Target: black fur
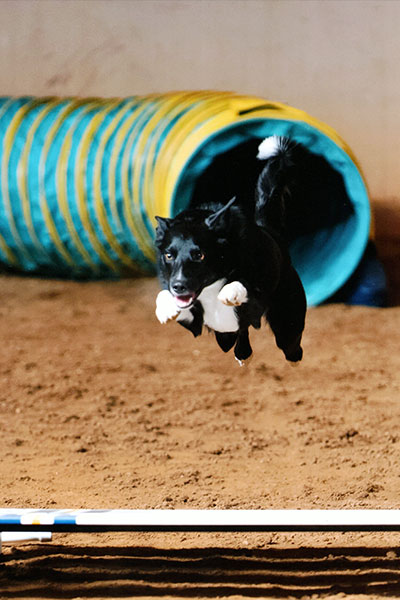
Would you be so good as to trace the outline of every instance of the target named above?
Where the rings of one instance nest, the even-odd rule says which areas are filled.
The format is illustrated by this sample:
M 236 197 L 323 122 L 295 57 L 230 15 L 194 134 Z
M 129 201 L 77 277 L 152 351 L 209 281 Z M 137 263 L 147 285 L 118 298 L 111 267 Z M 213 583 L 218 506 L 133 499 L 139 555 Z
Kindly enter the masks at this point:
M 221 278 L 227 283 L 238 281 L 247 289 L 248 301 L 235 308 L 239 330 L 231 332 L 215 332 L 217 342 L 223 351 L 228 352 L 233 346 L 236 358 L 241 361 L 249 358 L 252 352 L 248 332 L 250 325 L 259 329 L 263 317 L 267 320 L 275 336 L 277 345 L 283 352 L 287 360 L 294 362 L 302 359 L 301 339 L 305 321 L 306 301 L 302 284 L 291 262 L 284 236 L 285 203 L 289 192 L 285 170 L 290 170 L 291 143 L 280 150 L 283 156 L 277 169 L 275 156 L 268 160 L 258 180 L 256 192 L 256 201 L 251 211 L 242 209 L 235 203 L 222 204 L 214 203 L 199 205 L 195 208 L 186 210 L 173 219 L 157 218 L 156 244 L 158 249 L 158 270 L 162 287 L 182 296 L 188 294 L 193 295 L 194 301 L 190 308 L 193 318 L 191 322 L 179 321 L 196 336 L 201 334 L 203 326 L 203 307 L 197 298 L 203 289 Z

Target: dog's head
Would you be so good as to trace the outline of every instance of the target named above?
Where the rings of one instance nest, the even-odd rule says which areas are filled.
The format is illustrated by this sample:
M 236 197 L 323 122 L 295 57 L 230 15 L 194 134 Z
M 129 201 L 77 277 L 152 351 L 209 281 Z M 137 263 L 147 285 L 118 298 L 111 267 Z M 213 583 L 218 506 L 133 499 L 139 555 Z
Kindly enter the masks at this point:
M 157 217 L 156 244 L 158 251 L 158 268 L 160 277 L 164 286 L 168 288 L 175 299 L 177 306 L 182 309 L 191 307 L 205 287 L 213 283 L 224 276 L 226 267 L 227 240 L 226 236 L 229 225 L 229 215 L 232 201 L 221 209 L 215 212 L 200 209 L 183 211 L 174 219 Z

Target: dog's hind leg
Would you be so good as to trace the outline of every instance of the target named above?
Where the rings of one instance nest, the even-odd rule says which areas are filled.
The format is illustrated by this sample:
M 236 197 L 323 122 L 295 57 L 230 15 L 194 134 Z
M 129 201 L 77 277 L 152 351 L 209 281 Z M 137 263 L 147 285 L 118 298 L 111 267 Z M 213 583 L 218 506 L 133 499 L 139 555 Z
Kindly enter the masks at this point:
M 229 351 L 235 344 L 237 340 L 238 336 L 238 332 L 217 332 L 216 330 L 215 334 L 217 342 L 220 347 L 225 353 Z
M 247 360 L 251 357 L 252 353 L 252 349 L 250 344 L 249 337 L 248 328 L 239 330 L 238 338 L 234 350 L 235 358 L 238 362 L 240 366 L 243 366 Z
M 291 268 L 284 282 L 280 284 L 279 289 L 275 296 L 274 301 L 267 315 L 267 319 L 275 336 L 277 346 L 283 351 L 287 360 L 293 362 L 297 362 L 301 360 L 303 355 L 303 351 L 300 344 L 304 327 L 306 310 L 306 301 L 303 287 L 299 278 L 295 270 Z

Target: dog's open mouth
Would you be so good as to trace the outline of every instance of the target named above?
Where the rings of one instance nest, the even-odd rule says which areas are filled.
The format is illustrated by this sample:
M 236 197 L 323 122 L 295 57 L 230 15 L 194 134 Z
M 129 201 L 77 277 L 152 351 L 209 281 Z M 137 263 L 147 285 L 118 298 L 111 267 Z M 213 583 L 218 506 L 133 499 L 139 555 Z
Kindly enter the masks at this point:
M 188 308 L 193 304 L 196 299 L 197 295 L 194 293 L 188 293 L 190 294 L 180 295 L 175 295 L 174 298 L 177 305 L 180 309 Z

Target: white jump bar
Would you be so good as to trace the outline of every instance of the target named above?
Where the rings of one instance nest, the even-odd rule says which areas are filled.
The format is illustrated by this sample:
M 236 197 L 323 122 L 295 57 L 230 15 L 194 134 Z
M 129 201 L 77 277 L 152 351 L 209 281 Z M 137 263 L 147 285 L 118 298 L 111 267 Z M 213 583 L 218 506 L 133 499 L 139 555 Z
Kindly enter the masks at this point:
M 101 531 L 114 530 L 153 531 L 318 531 L 338 531 L 387 530 L 400 531 L 400 510 L 373 510 L 369 509 L 349 510 L 195 510 L 188 509 L 170 510 L 104 510 L 0 509 L 0 531 L 24 530 L 34 531 L 44 527 L 49 531 Z

